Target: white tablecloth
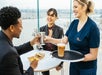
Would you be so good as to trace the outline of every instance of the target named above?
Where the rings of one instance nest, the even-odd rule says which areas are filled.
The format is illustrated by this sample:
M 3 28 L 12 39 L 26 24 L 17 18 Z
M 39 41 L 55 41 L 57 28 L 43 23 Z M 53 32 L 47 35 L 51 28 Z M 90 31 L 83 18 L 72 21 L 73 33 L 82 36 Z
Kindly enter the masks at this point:
M 57 66 L 62 62 L 56 58 L 52 57 L 51 52 L 50 51 L 46 51 L 40 50 L 42 51 L 37 50 L 33 50 L 20 56 L 23 63 L 23 69 L 26 70 L 29 68 L 30 64 L 29 59 L 28 61 L 28 57 L 34 56 L 34 54 L 38 53 L 36 52 L 41 52 L 45 53 L 45 57 L 38 62 L 38 66 L 37 67 L 34 71 L 39 72 L 46 71 L 56 67 Z

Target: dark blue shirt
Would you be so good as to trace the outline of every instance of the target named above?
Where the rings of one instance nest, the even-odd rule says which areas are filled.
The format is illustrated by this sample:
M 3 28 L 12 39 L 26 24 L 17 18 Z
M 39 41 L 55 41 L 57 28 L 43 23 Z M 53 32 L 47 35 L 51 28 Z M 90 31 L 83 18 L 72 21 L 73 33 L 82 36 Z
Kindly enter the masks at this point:
M 83 27 L 80 31 L 77 31 L 77 28 L 79 20 L 77 19 L 72 22 L 70 26 L 65 35 L 68 37 L 69 45 L 71 50 L 75 50 L 80 52 L 84 54 L 84 55 L 90 52 L 90 48 L 98 48 L 99 47 L 100 39 L 100 33 L 98 28 L 96 24 L 93 20 L 88 17 L 88 19 L 84 26 Z M 83 62 L 84 63 L 80 62 L 83 64 L 80 65 L 79 63 L 79 66 L 83 66 L 84 69 L 84 67 L 88 68 L 96 66 L 96 60 L 92 61 L 90 61 L 85 63 Z

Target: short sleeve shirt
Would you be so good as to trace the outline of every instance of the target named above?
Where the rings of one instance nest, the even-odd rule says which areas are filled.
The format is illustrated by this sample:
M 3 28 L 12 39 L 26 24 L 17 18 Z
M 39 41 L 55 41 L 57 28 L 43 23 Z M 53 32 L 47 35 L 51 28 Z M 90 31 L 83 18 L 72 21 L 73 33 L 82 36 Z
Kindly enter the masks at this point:
M 69 38 L 68 39 L 70 47 L 71 50 L 75 50 L 80 52 L 84 54 L 90 53 L 89 52 L 91 47 L 92 48 L 98 48 L 99 47 L 100 39 L 100 33 L 98 28 L 96 24 L 93 20 L 88 17 L 88 19 L 84 26 L 83 27 L 80 31 L 77 31 L 77 28 L 79 20 L 77 19 L 73 21 L 69 27 L 69 28 L 66 33 L 65 35 Z

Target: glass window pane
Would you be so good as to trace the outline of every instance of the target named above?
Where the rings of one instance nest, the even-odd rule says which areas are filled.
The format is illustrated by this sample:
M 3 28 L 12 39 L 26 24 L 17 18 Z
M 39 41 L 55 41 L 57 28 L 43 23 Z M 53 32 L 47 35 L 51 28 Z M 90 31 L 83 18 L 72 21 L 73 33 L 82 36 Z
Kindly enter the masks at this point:
M 22 17 L 22 21 L 23 29 L 20 37 L 19 40 L 15 39 L 14 40 L 14 44 L 17 45 L 18 45 L 27 41 L 28 41 L 33 37 L 32 34 L 34 31 L 34 27 L 37 28 L 37 15 L 36 11 L 37 7 L 37 0 L 28 0 L 30 1 L 26 0 L 1 0 L 0 3 L 0 8 L 4 7 L 5 6 L 14 6 L 18 8 L 19 9 L 20 9 Z
M 56 22 L 56 24 L 62 27 L 62 29 L 63 27 L 65 31 L 67 29 L 70 22 L 70 0 L 39 0 L 39 12 L 40 10 L 39 16 L 40 18 L 39 23 L 40 27 L 46 25 L 47 23 L 46 16 L 47 18 L 47 13 L 48 9 L 53 8 L 55 8 L 57 10 L 58 14 L 58 18 Z
M 100 30 L 100 38 L 101 38 L 99 51 L 98 60 L 98 69 L 97 72 L 98 70 L 97 75 L 100 75 L 102 73 L 101 68 L 100 64 L 101 66 L 102 64 L 102 59 L 101 61 L 102 55 L 102 0 L 94 0 L 95 4 L 95 12 L 92 17 L 97 24 Z

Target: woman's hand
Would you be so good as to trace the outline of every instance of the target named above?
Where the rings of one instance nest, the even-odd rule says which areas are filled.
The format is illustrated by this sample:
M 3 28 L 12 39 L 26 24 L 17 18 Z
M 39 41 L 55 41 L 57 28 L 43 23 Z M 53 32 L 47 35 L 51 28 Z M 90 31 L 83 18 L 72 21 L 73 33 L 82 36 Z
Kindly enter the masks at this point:
M 51 43 L 56 45 L 56 44 L 60 42 L 61 39 L 58 39 L 47 36 L 45 36 L 44 41 L 46 43 Z
M 62 66 L 57 66 L 56 69 L 58 71 L 62 69 Z
M 54 38 L 47 36 L 45 36 L 44 41 L 46 43 L 51 43 L 56 45 L 61 42 L 65 43 L 66 45 L 68 43 L 68 39 L 65 35 L 63 38 L 59 39 Z
M 45 36 L 44 41 L 46 43 L 51 43 L 49 42 L 53 39 L 51 37 L 47 36 Z

